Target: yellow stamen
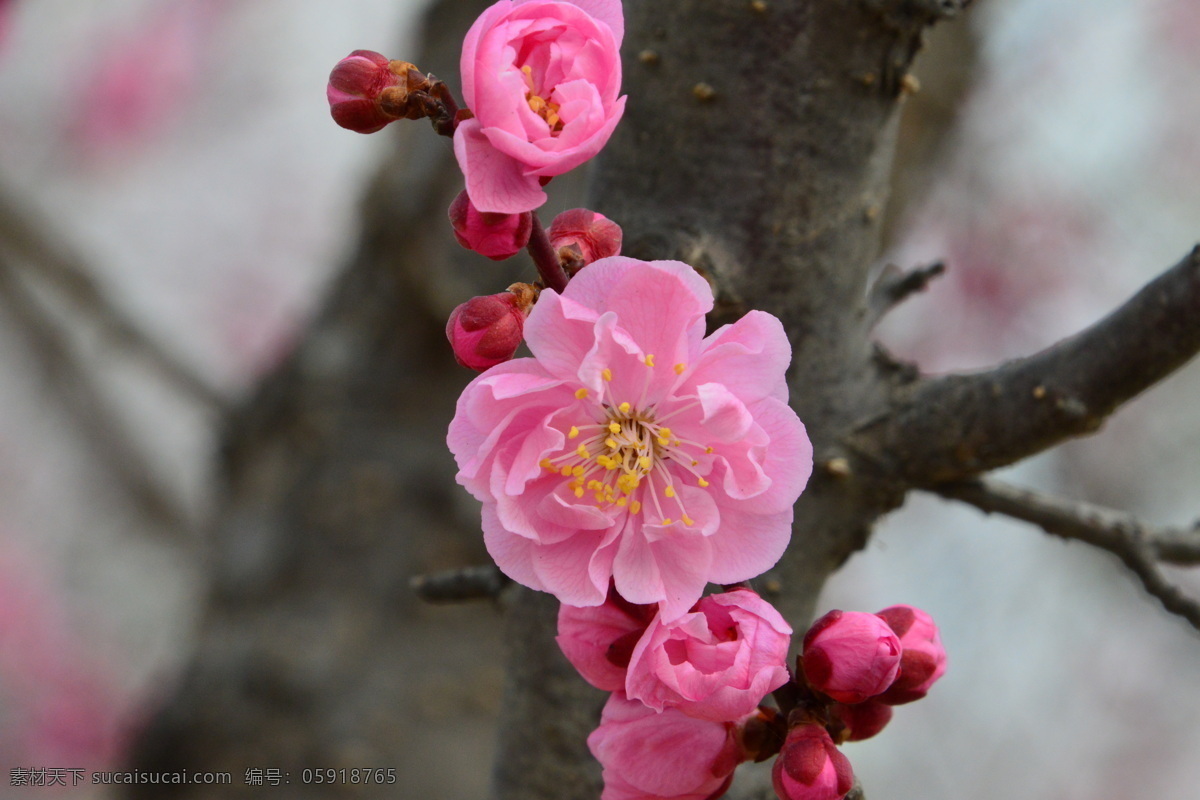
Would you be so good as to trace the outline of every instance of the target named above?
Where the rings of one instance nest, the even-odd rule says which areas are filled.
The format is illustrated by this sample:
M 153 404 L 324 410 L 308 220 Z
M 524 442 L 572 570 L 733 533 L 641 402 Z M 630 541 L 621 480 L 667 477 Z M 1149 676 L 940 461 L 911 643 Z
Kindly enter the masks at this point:
M 710 446 L 705 448 L 705 453 L 707 454 L 711 454 L 714 452 L 713 448 Z
M 651 461 L 650 457 L 646 456 L 642 456 L 638 458 L 639 466 L 643 469 L 649 470 L 651 467 Z
M 612 381 L 612 373 L 610 369 L 606 368 L 602 370 L 602 376 L 605 381 Z
M 677 375 L 682 374 L 686 369 L 686 364 L 682 363 L 677 363 L 679 364 L 674 365 L 674 370 Z
M 587 388 L 579 388 L 575 393 L 575 397 L 578 399 L 585 399 L 589 394 Z
M 563 466 L 560 470 L 560 474 L 565 477 L 572 475 L 572 466 Z
M 689 527 L 694 525 L 694 520 L 689 517 L 685 515 L 683 518 L 684 525 Z
M 609 431 L 613 434 L 617 434 L 621 432 L 621 428 L 620 424 L 614 421 L 609 423 L 608 427 Z
M 628 414 L 631 409 L 630 403 L 626 402 L 622 402 L 618 407 L 620 412 L 623 414 Z
M 673 486 L 667 486 L 664 491 L 665 497 L 672 498 L 676 496 L 676 493 Z
M 618 449 L 619 445 L 615 440 L 610 437 L 605 440 L 605 446 L 613 450 Z
M 548 459 L 544 459 L 539 462 L 539 466 L 552 471 L 557 472 L 558 468 Z
M 647 354 L 643 360 L 645 365 L 649 367 L 654 367 L 654 354 Z
M 673 524 L 673 520 L 670 518 L 664 518 L 661 522 L 662 526 L 667 526 Z
M 585 445 L 580 444 L 575 452 L 580 458 L 587 459 L 591 456 Z
M 702 487 L 707 487 L 711 484 L 707 481 L 703 478 L 699 478 L 699 486 Z
M 630 503 L 630 509 L 631 513 L 637 515 L 640 511 L 642 506 L 640 502 L 635 500 Z
M 572 474 L 576 477 L 582 477 L 584 473 L 584 468 L 581 466 L 575 466 L 572 471 Z
M 569 439 L 574 439 L 578 437 L 579 433 L 578 427 L 572 426 L 569 431 L 568 436 Z
M 584 489 L 581 487 L 574 489 L 574 495 L 578 498 L 582 498 L 584 494 Z
M 620 507 L 624 507 L 627 503 L 627 497 L 621 497 L 616 500 L 616 505 Z

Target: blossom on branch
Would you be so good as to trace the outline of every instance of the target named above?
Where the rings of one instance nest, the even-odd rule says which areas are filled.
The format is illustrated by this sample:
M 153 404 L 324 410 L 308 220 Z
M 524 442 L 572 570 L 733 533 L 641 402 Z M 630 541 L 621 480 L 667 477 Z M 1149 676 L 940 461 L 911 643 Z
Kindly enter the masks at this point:
M 537 208 L 547 200 L 541 187 L 545 180 L 575 168 L 597 154 L 610 137 L 623 112 L 626 98 L 618 98 L 621 80 L 619 48 L 623 34 L 623 18 L 620 0 L 501 0 L 478 17 L 466 36 L 461 59 L 463 101 L 474 116 L 461 122 L 454 134 L 454 149 L 472 201 L 481 212 L 519 213 Z
M 588 746 L 603 768 L 604 789 L 600 800 L 707 800 L 721 796 L 731 783 L 734 770 L 744 758 L 736 736 L 737 726 L 731 722 L 716 722 L 689 717 L 673 709 L 657 712 L 616 692 L 609 699 L 602 713 L 600 725 L 588 738 Z
M 900 705 L 923 698 L 932 686 L 946 671 L 946 653 L 941 641 L 939 631 L 931 616 L 923 610 L 907 605 L 896 605 L 878 612 L 877 616 L 884 620 L 899 638 L 902 649 L 899 672 L 894 682 L 878 699 L 891 705 Z
M 811 686 L 839 702 L 847 704 L 858 703 L 882 693 L 891 686 L 900 669 L 901 645 L 899 638 L 879 616 L 862 612 L 833 610 L 815 622 L 804 637 L 802 661 L 804 672 Z
M 757 310 L 705 337 L 705 316 L 714 302 L 709 285 L 687 264 L 616 257 L 595 262 L 573 279 L 562 294 L 544 290 L 523 328 L 532 356 L 500 364 L 475 379 L 460 396 L 447 440 L 459 466 L 458 481 L 483 503 L 484 543 L 502 571 L 527 587 L 550 592 L 569 605 L 592 606 L 604 603 L 611 578 L 622 598 L 637 604 L 662 603 L 662 620 L 673 620 L 693 607 L 708 582 L 731 584 L 757 576 L 775 564 L 789 541 L 794 505 L 812 470 L 812 448 L 800 420 L 787 404 L 785 374 L 791 350 L 779 319 Z
M 529 211 L 521 214 L 497 214 L 480 212 L 473 205 L 465 191 L 459 193 L 448 209 L 448 214 L 455 237 L 461 246 L 494 260 L 504 260 L 516 254 L 528 244 L 532 229 L 532 215 Z
M 717 721 L 732 721 L 752 713 L 767 694 L 790 680 L 786 665 L 792 630 L 776 609 L 751 590 L 741 589 L 703 597 L 693 611 L 669 623 L 656 617 L 638 643 L 631 658 L 626 683 L 628 696 L 658 710 L 672 706 L 692 717 Z

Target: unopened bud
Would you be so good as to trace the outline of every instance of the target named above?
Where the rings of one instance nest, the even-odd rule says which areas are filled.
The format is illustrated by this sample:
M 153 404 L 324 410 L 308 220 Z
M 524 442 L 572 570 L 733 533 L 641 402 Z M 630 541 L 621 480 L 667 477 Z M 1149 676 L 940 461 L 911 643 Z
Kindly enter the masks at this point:
M 622 230 L 618 225 L 597 212 L 581 208 L 566 211 L 555 217 L 547 231 L 551 244 L 558 253 L 565 269 L 571 274 L 594 261 L 619 254 L 622 243 Z
M 914 701 L 925 696 L 929 689 L 946 671 L 946 652 L 941 642 L 939 630 L 928 613 L 912 606 L 898 605 L 878 612 L 877 616 L 884 620 L 898 637 L 902 648 L 899 673 L 890 688 L 878 697 L 879 701 L 892 705 L 898 705 Z
M 898 637 L 879 616 L 861 612 L 844 612 L 836 610 L 830 612 L 816 622 L 804 637 L 802 661 L 805 676 L 812 687 L 841 703 L 853 704 L 884 692 L 892 683 L 900 668 L 901 645 Z
M 497 364 L 510 360 L 522 341 L 524 321 L 532 304 L 533 289 L 524 284 L 515 284 L 512 288 L 525 287 L 516 291 L 508 291 L 493 295 L 475 297 L 460 305 L 451 314 L 446 325 L 446 333 L 458 363 L 465 367 L 481 372 Z
M 863 702 L 850 705 L 838 703 L 833 704 L 828 708 L 832 714 L 844 727 L 837 741 L 859 741 L 876 736 L 890 721 L 894 713 L 892 707 L 874 699 L 870 699 Z
M 327 88 L 327 97 L 333 119 L 340 126 L 363 134 L 376 132 L 395 120 L 403 118 L 418 119 L 425 115 L 425 110 L 417 104 L 409 103 L 410 93 L 427 88 L 428 82 L 411 63 L 400 61 L 390 61 L 379 53 L 366 50 L 356 50 L 337 64 L 331 72 Z
M 772 770 L 773 785 L 780 800 L 840 800 L 853 786 L 853 774 L 848 760 L 837 748 L 824 728 L 815 724 L 805 724 L 790 730 Z
M 512 214 L 480 212 L 471 202 L 465 190 L 455 198 L 449 208 L 448 213 L 456 239 L 463 247 L 495 260 L 503 260 L 517 253 L 528 244 L 532 229 L 532 212 Z

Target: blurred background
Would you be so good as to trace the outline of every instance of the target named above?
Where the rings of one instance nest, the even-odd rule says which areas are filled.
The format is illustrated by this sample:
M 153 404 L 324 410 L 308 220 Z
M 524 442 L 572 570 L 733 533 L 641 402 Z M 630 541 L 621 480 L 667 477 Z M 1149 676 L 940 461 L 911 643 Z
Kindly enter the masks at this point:
M 494 612 L 486 606 L 428 608 L 404 593 L 410 574 L 482 560 L 470 501 L 453 486 L 451 458 L 437 443 L 465 380 L 431 330 L 469 294 L 496 292 L 531 268 L 435 258 L 456 250 L 447 224 L 392 221 L 391 215 L 444 207 L 458 189 L 445 165 L 447 144 L 425 129 L 357 136 L 330 122 L 322 90 L 330 67 L 354 48 L 415 60 L 425 0 L 0 0 L 0 769 L 0 796 L 118 797 L 103 787 L 12 787 L 12 768 L 110 769 L 172 760 L 134 742 L 145 729 L 186 769 L 208 769 L 210 754 L 180 733 L 186 722 L 245 706 L 234 693 L 216 701 L 196 688 L 240 664 L 256 664 L 300 697 L 337 682 L 346 717 L 300 749 L 311 768 L 357 763 L 399 770 L 399 797 L 484 797 L 500 683 Z M 1187 252 L 1200 234 L 1200 4 L 1187 0 L 1049 0 L 981 0 L 965 20 L 939 27 L 917 66 L 922 89 L 907 102 L 884 260 L 906 267 L 944 259 L 948 273 L 888 318 L 880 334 L 892 350 L 932 371 L 971 369 L 1037 350 L 1093 321 Z M 1194 799 L 1200 770 L 1200 639 L 1147 598 L 1113 558 L 1026 526 L 916 494 L 829 585 L 822 606 L 872 610 L 903 601 L 926 609 L 941 623 L 951 669 L 927 701 L 900 709 L 887 732 L 846 749 L 871 798 Z M 1008 471 L 1010 481 L 1130 511 L 1153 523 L 1189 525 L 1200 513 L 1200 373 L 1193 365 L 1137 400 L 1098 434 Z M 353 429 L 355 421 L 308 421 L 285 436 L 273 425 L 337 390 L 352 328 L 355 290 L 337 276 L 378 261 L 380 248 L 395 257 L 388 290 L 417 310 L 421 340 L 398 328 L 367 347 L 378 360 L 399 349 L 387 396 L 357 382 L 358 412 L 402 417 L 406 456 L 345 457 L 355 481 L 338 484 L 339 467 L 321 471 L 311 515 L 298 497 L 293 519 L 253 508 L 285 490 L 249 490 L 289 467 L 258 463 L 254 442 L 268 441 L 274 459 L 304 461 L 305 444 Z M 342 504 L 372 535 L 325 552 L 313 541 Z M 380 603 L 367 613 L 335 580 L 357 581 L 356 558 L 383 562 L 389 571 L 364 580 Z M 320 599 L 283 633 L 260 610 L 292 592 Z M 252 744 L 265 734 L 249 721 L 225 734 L 262 768 L 283 767 L 282 756 Z M 298 724 L 321 713 L 300 702 L 282 718 Z M 404 753 L 390 761 L 370 742 L 383 736 Z M 1200 575 L 1174 570 L 1171 577 L 1200 594 Z M 406 251 L 403 225 L 421 227 L 421 240 Z M 172 699 L 181 690 L 204 698 L 182 706 Z M 555 202 L 570 206 L 575 187 L 564 185 Z M 344 448 L 360 455 L 379 445 L 363 441 Z M 258 786 L 256 796 L 300 796 Z M 306 563 L 329 565 L 320 579 Z

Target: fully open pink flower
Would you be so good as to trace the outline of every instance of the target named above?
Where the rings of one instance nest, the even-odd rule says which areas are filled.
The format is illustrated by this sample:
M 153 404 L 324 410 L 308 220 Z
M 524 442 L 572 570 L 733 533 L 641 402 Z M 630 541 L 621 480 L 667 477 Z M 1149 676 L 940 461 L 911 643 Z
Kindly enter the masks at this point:
M 753 713 L 765 695 L 788 681 L 787 658 L 792 630 L 776 609 L 752 591 L 742 589 L 702 597 L 694 611 L 668 623 L 657 616 L 638 643 L 630 661 L 626 685 L 627 695 L 657 710 L 672 706 L 690 716 L 716 721 L 731 721 Z
M 604 146 L 624 111 L 625 97 L 618 98 L 622 73 L 618 49 L 624 32 L 620 0 L 501 0 L 481 15 L 466 35 L 461 61 L 463 99 L 475 116 L 460 123 L 454 135 L 454 149 L 472 201 L 481 212 L 519 213 L 537 208 L 547 200 L 540 179 L 563 174 L 593 157 Z
M 529 587 L 550 592 L 569 605 L 592 606 L 603 603 L 611 578 L 622 597 L 637 604 L 661 603 L 663 620 L 675 619 L 698 601 L 707 582 L 730 584 L 761 574 L 778 560 L 789 541 L 794 503 L 811 473 L 812 449 L 803 425 L 787 404 L 784 376 L 791 350 L 779 320 L 756 310 L 705 338 L 705 316 L 713 305 L 709 285 L 687 264 L 615 257 L 596 261 L 571 281 L 562 295 L 544 290 L 525 325 L 525 340 L 534 356 L 497 365 L 465 388 L 449 431 L 449 445 L 459 465 L 458 481 L 483 503 L 483 532 L 488 551 L 507 575 Z
M 735 739 L 735 724 L 693 719 L 673 709 L 657 712 L 616 692 L 609 699 L 603 711 L 600 725 L 588 738 L 588 746 L 603 768 L 604 789 L 600 800 L 705 800 L 720 797 L 731 782 L 734 770 L 743 757 Z

